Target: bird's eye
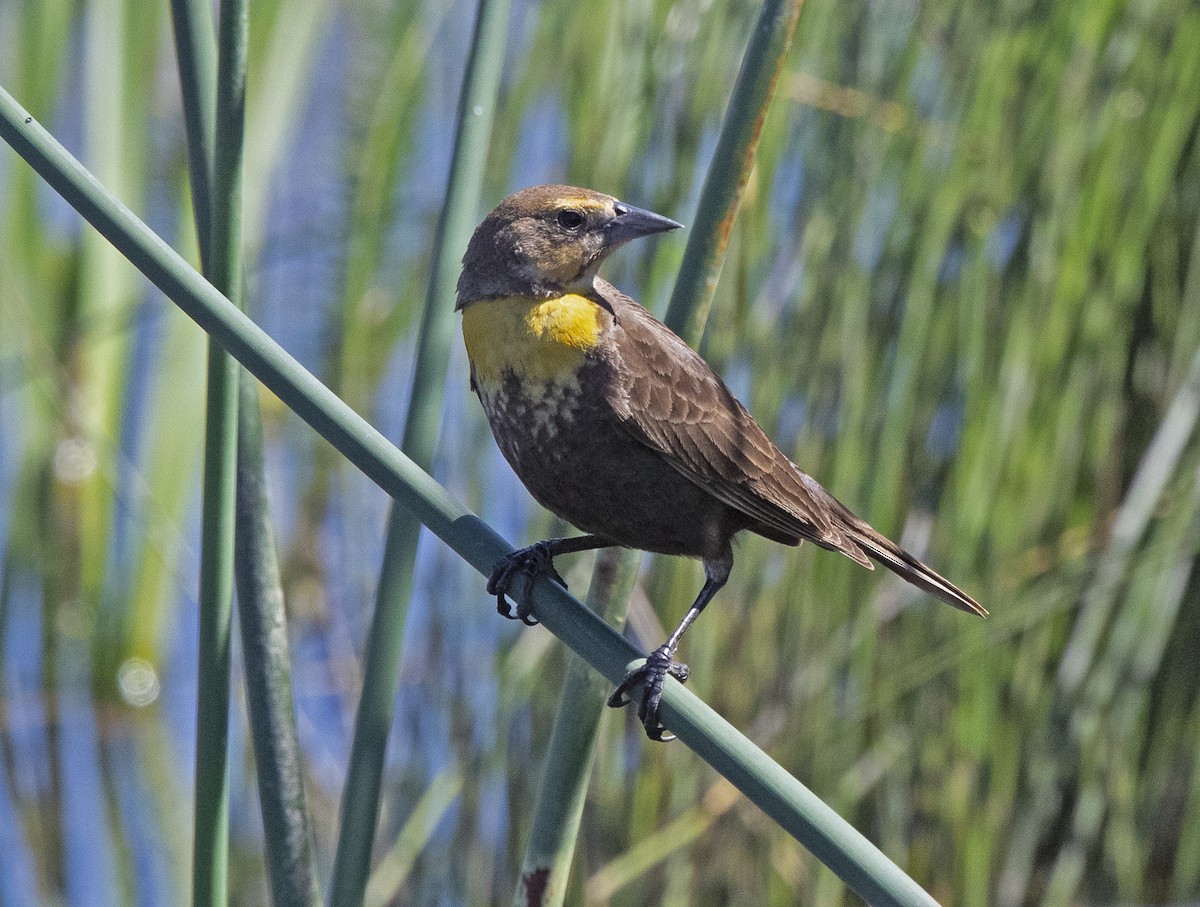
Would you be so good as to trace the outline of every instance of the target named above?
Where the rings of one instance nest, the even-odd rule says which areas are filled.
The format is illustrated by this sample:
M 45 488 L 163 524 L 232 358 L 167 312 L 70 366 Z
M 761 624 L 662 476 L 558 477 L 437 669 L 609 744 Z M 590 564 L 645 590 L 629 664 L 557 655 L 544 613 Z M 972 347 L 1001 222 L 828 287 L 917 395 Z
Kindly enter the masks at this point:
M 557 223 L 566 230 L 578 230 L 583 224 L 585 219 L 582 213 L 576 210 L 570 209 L 565 209 L 557 213 Z

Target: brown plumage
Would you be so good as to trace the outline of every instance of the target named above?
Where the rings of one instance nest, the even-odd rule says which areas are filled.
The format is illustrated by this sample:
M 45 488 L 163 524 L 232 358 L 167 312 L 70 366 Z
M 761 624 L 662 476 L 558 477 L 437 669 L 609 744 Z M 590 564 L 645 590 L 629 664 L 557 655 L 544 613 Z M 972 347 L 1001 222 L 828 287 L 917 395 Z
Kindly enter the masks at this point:
M 651 738 L 666 739 L 657 714 L 665 674 L 686 678 L 686 668 L 672 661 L 681 636 L 728 577 L 733 561 L 731 539 L 745 529 L 790 546 L 808 540 L 872 569 L 872 559 L 945 602 L 970 613 L 987 614 L 975 600 L 867 525 L 781 452 L 703 359 L 649 312 L 594 273 L 607 254 L 626 240 L 679 226 L 672 221 L 587 190 L 545 185 L 510 195 L 478 228 L 468 249 L 458 290 L 475 387 L 501 450 L 536 500 L 591 536 L 543 543 L 513 554 L 498 564 L 489 584 L 503 613 L 529 620 L 527 607 L 511 615 L 503 594 L 518 575 L 553 570 L 553 555 L 611 544 L 704 560 L 707 582 L 673 636 L 623 682 L 609 703 L 621 706 L 632 686 L 643 684 L 639 713 Z

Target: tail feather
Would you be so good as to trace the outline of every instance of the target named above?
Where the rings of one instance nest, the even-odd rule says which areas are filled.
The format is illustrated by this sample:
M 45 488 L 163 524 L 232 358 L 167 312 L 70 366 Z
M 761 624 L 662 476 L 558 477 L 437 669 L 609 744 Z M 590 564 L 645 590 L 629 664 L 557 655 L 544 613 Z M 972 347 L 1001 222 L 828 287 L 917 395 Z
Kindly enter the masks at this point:
M 910 583 L 960 610 L 986 618 L 989 613 L 976 600 L 928 566 L 882 535 L 838 501 L 814 480 L 804 474 L 805 485 L 824 503 L 840 525 L 841 537 L 837 543 L 822 545 L 843 553 L 860 563 L 871 566 L 862 555 L 866 555 Z
M 859 526 L 850 526 L 848 534 L 870 557 L 908 582 L 920 588 L 941 600 L 965 612 L 987 618 L 988 612 L 977 601 L 948 580 L 861 521 L 857 521 Z

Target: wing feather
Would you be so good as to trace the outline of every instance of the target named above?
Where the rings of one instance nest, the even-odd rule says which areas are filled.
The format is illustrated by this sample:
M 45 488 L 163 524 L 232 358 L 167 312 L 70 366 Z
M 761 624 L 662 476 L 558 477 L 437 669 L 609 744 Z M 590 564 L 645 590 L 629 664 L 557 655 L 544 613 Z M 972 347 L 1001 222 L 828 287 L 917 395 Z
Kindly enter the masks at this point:
M 808 539 L 846 553 L 861 563 L 871 565 L 864 552 L 840 530 L 823 504 L 814 498 L 804 483 L 802 474 L 767 436 L 704 360 L 646 310 L 599 279 L 596 285 L 617 315 L 616 338 L 623 381 L 614 383 L 621 398 L 610 400 L 622 429 L 663 455 L 669 464 L 724 503 L 776 533 L 795 540 Z
M 671 466 L 730 507 L 751 518 L 751 529 L 788 543 L 808 539 L 824 548 L 840 552 L 872 570 L 872 559 L 922 589 L 964 611 L 984 616 L 988 613 L 976 600 L 862 521 L 780 451 L 702 358 L 642 307 L 599 279 L 596 285 L 618 319 L 614 330 L 621 381 L 613 382 L 610 404 L 622 429 L 661 454 Z

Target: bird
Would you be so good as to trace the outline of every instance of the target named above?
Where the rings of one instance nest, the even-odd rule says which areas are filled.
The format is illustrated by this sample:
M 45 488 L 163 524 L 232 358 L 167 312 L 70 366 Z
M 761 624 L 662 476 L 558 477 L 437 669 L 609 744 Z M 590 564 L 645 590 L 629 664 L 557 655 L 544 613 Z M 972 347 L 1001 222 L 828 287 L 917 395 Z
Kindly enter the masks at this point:
M 487 584 L 501 615 L 533 625 L 528 593 L 536 576 L 545 575 L 566 587 L 553 562 L 558 555 L 614 546 L 702 560 L 706 581 L 671 636 L 620 682 L 607 703 L 617 708 L 638 697 L 638 715 L 650 740 L 673 740 L 658 714 L 667 675 L 686 682 L 688 668 L 675 660 L 681 639 L 730 576 L 734 561 L 732 539 L 744 530 L 793 547 L 807 541 L 873 569 L 876 562 L 940 600 L 970 614 L 988 615 L 976 600 L 861 520 L 779 449 L 705 360 L 650 312 L 596 273 L 607 257 L 626 242 L 681 228 L 679 222 L 596 191 L 563 185 L 539 185 L 510 194 L 482 220 L 468 243 L 456 292 L 472 387 L 481 403 L 499 450 L 535 500 L 585 535 L 547 540 L 511 552 L 494 565 Z M 510 607 L 507 596 L 519 581 L 525 584 L 522 602 Z

